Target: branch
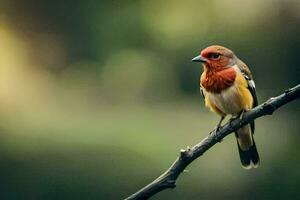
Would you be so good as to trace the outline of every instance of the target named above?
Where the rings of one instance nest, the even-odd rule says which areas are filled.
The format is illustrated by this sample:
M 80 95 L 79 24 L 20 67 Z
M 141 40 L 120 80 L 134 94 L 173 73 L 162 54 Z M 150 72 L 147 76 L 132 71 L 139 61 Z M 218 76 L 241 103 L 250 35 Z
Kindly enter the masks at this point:
M 276 110 L 280 107 L 300 97 L 300 83 L 298 85 L 290 89 L 288 89 L 282 94 L 276 97 L 272 97 L 267 101 L 247 112 L 243 115 L 242 119 L 238 118 L 231 121 L 227 123 L 216 132 L 211 131 L 209 135 L 200 142 L 193 147 L 192 148 L 182 149 L 179 156 L 166 172 L 165 172 L 160 176 L 152 182 L 137 192 L 125 199 L 128 200 L 141 200 L 147 199 L 159 192 L 165 189 L 170 188 L 176 188 L 176 181 L 178 177 L 191 162 L 199 157 L 217 143 L 221 141 L 225 137 L 236 130 L 255 120 L 255 119 L 266 115 L 270 115 Z

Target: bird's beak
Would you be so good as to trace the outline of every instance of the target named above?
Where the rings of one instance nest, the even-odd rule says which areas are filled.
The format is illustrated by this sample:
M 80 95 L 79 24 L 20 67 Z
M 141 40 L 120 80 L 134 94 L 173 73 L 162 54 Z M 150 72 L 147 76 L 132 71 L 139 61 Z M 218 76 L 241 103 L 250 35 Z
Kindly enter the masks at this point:
M 190 61 L 194 62 L 197 62 L 206 63 L 208 60 L 200 55 L 198 56 L 197 56 Z

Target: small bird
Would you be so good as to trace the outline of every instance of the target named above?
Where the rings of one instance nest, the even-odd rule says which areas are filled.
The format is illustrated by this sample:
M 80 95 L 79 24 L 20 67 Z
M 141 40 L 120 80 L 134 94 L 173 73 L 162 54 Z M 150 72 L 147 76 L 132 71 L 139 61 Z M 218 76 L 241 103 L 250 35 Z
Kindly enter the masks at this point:
M 208 47 L 201 51 L 200 55 L 192 59 L 193 62 L 199 62 L 203 64 L 203 72 L 200 78 L 200 91 L 205 100 L 205 105 L 213 112 L 221 116 L 221 120 L 219 122 L 215 131 L 219 129 L 226 115 L 230 115 L 234 118 L 242 116 L 244 112 L 251 109 L 257 105 L 257 99 L 254 80 L 250 71 L 246 64 L 239 59 L 231 50 L 222 46 L 216 45 Z M 246 169 L 255 168 L 259 166 L 259 157 L 254 139 L 253 137 L 255 125 L 253 120 L 253 122 L 237 130 L 235 134 L 237 141 L 240 158 L 242 166 Z

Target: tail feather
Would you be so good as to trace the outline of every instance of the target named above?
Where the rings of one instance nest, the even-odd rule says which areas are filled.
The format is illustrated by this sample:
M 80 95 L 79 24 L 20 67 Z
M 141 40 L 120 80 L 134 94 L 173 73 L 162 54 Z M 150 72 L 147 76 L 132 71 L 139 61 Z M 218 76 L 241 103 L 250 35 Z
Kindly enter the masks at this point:
M 240 159 L 242 166 L 246 169 L 251 169 L 252 167 L 257 168 L 259 165 L 259 160 L 260 162 L 259 156 L 254 139 L 249 127 L 245 126 L 237 131 L 235 134 L 236 135 L 238 148 Z
M 251 169 L 252 167 L 257 168 L 259 165 L 260 160 L 258 152 L 254 140 L 253 141 L 253 145 L 247 150 L 242 150 L 238 142 L 237 141 L 238 147 L 238 148 L 240 159 L 242 166 L 246 169 Z
M 250 149 L 250 152 L 252 164 L 254 168 L 257 168 L 259 165 L 260 160 L 259 155 L 257 150 L 256 145 L 254 141 L 254 138 L 253 140 L 253 145 Z

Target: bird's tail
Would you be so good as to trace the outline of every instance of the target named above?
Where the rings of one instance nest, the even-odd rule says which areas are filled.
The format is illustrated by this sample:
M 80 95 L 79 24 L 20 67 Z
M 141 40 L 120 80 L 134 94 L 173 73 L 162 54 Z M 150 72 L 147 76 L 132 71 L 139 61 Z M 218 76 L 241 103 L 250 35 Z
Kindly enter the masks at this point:
M 251 130 L 250 125 L 247 125 L 243 127 L 235 132 L 236 137 L 237 141 L 240 158 L 242 166 L 246 169 L 251 169 L 252 167 L 257 168 L 259 164 L 259 157 L 254 139 Z

